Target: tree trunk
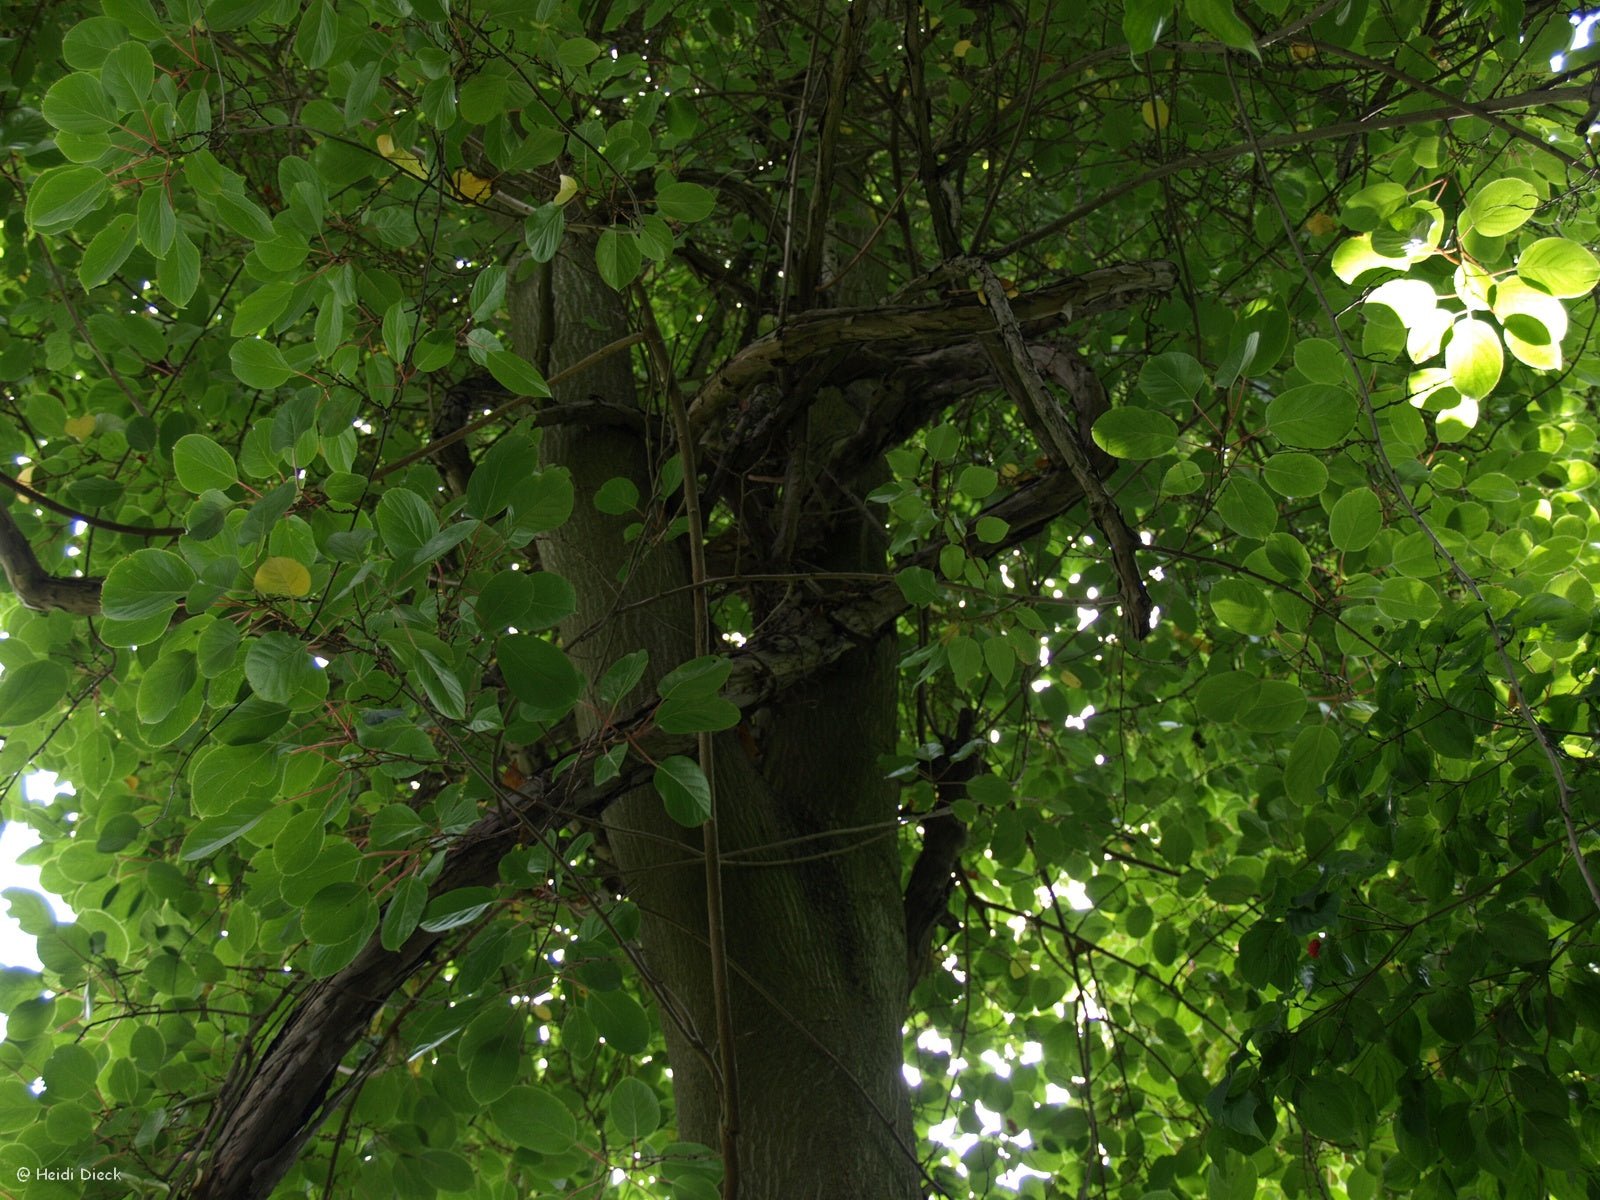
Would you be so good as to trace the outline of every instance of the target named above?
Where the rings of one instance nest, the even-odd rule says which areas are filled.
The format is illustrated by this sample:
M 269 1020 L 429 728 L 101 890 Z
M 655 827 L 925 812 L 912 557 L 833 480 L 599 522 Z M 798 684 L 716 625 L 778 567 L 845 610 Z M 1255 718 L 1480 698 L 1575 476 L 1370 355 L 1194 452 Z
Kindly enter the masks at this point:
M 895 660 L 891 637 L 860 647 L 770 708 L 757 728 L 717 736 L 716 781 L 740 1111 L 736 1127 L 741 1200 L 860 1197 L 905 1200 L 918 1194 L 919 1175 L 901 1069 L 906 957 L 894 789 L 878 760 L 895 742 Z M 540 542 L 541 561 L 574 584 L 580 608 L 561 630 L 573 659 L 593 680 L 621 654 L 643 647 L 651 654 L 646 686 L 694 653 L 689 576 L 683 540 L 659 541 L 664 520 L 651 519 L 640 539 L 625 543 L 622 530 L 632 519 L 599 514 L 591 500 L 606 479 L 627 474 L 648 499 L 652 490 L 650 453 L 668 454 L 630 431 L 572 427 L 546 432 L 543 460 L 572 470 L 578 501 L 572 520 Z M 719 1146 L 722 1095 L 714 1072 L 716 1027 L 707 934 L 704 864 L 699 833 L 674 824 L 652 789 L 639 789 L 614 803 L 605 817 L 611 845 L 630 898 L 640 906 L 642 954 L 651 985 L 682 1024 L 664 1016 L 681 1138 Z M 571 238 L 556 262 L 513 293 L 516 348 L 555 371 L 628 332 L 621 301 L 594 274 L 591 247 Z M 839 522 L 826 552 L 834 569 L 884 568 L 877 532 L 863 513 Z M 635 402 L 629 361 L 618 355 L 557 388 L 556 402 L 599 396 L 613 403 Z

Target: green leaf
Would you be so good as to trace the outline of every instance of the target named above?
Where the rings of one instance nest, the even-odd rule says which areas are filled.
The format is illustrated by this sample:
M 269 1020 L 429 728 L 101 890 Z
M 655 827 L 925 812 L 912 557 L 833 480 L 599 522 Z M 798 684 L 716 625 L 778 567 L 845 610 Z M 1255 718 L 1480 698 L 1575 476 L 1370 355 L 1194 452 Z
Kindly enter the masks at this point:
M 1378 609 L 1385 615 L 1395 620 L 1427 621 L 1437 613 L 1442 604 L 1437 593 L 1426 581 L 1418 579 L 1391 577 L 1383 581 L 1375 598 Z
M 142 724 L 155 724 L 164 720 L 177 708 L 198 679 L 195 656 L 190 651 L 179 651 L 165 655 L 148 669 L 140 684 L 135 709 Z
M 524 236 L 531 256 L 535 262 L 544 263 L 551 261 L 559 247 L 565 228 L 564 207 L 549 202 L 537 208 L 525 219 Z
M 712 799 L 710 785 L 700 767 L 693 760 L 681 755 L 671 755 L 659 763 L 654 774 L 654 785 L 672 819 L 687 827 L 698 827 L 710 818 Z
M 1304 714 L 1307 702 L 1303 691 L 1297 684 L 1284 680 L 1264 679 L 1261 683 L 1252 703 L 1235 717 L 1236 721 L 1247 730 L 1260 733 L 1275 733 L 1282 732 L 1295 726 Z
M 429 932 L 441 932 L 473 923 L 494 905 L 497 898 L 495 892 L 490 888 L 478 886 L 454 889 L 430 900 L 420 923 L 422 929 Z
M 1521 178 L 1511 177 L 1494 180 L 1477 189 L 1469 199 L 1461 217 L 1461 225 L 1485 237 L 1498 237 L 1513 232 L 1528 221 L 1539 205 L 1539 194 L 1532 184 Z
M 575 705 L 583 687 L 583 678 L 564 653 L 550 642 L 528 634 L 502 636 L 498 639 L 496 656 L 507 685 L 514 695 L 537 714 L 538 720 L 557 721 Z
M 187 305 L 197 290 L 200 276 L 200 252 L 187 232 L 180 227 L 175 230 L 169 250 L 161 260 L 157 273 L 157 282 L 162 294 L 174 306 L 181 309 Z
M 1382 525 L 1382 506 L 1376 494 L 1369 488 L 1358 488 L 1344 495 L 1334 504 L 1329 514 L 1329 536 L 1336 548 L 1348 552 L 1363 550 L 1373 541 Z
M 503 75 L 490 70 L 483 70 L 469 78 L 461 87 L 457 103 L 461 115 L 468 123 L 479 125 L 485 124 L 505 113 L 510 81 Z
M 587 1010 L 600 1034 L 611 1047 L 622 1054 L 640 1054 L 648 1047 L 651 1028 L 649 1020 L 642 1007 L 625 990 L 591 991 L 587 1003 Z
M 270 742 L 256 742 L 251 744 L 214 746 L 198 757 L 190 771 L 190 792 L 192 806 L 200 816 L 214 816 L 225 812 L 242 798 L 250 799 L 267 798 L 275 793 L 285 772 L 285 761 L 275 755 Z
M 647 1138 L 659 1128 L 661 1123 L 661 1110 L 659 1101 L 653 1089 L 638 1077 L 625 1077 L 612 1089 L 607 1106 L 607 1122 L 624 1140 L 636 1142 Z
M 975 464 L 964 467 L 956 481 L 956 489 L 970 499 L 981 500 L 992 494 L 998 485 L 999 474 L 992 468 Z
M 482 456 L 475 466 L 468 483 L 467 494 L 467 512 L 485 521 L 496 517 L 512 502 L 520 486 L 527 481 L 530 471 L 537 462 L 537 451 L 529 438 L 516 434 L 511 434 L 502 438 Z
M 234 376 L 248 387 L 263 390 L 270 390 L 281 386 L 295 373 L 275 344 L 258 338 L 246 338 L 235 342 L 230 352 L 230 360 Z
M 302 930 L 314 944 L 337 945 L 354 938 L 368 939 L 378 922 L 376 910 L 366 887 L 354 882 L 343 881 L 330 884 L 319 890 L 306 905 L 301 917 Z
M 1360 1117 L 1363 1101 L 1358 1085 L 1348 1077 L 1324 1071 L 1305 1079 L 1297 1090 L 1295 1100 L 1297 1112 L 1307 1131 L 1316 1137 L 1335 1142 L 1352 1142 L 1363 1129 Z
M 407 489 L 395 488 L 385 492 L 379 501 L 375 513 L 375 520 L 385 548 L 396 561 L 409 562 L 438 532 L 437 516 L 422 497 Z
M 206 435 L 190 434 L 179 439 L 173 449 L 173 462 L 180 484 L 191 493 L 197 495 L 209 489 L 225 490 L 238 481 L 237 467 L 231 454 Z
M 1231 0 L 1185 0 L 1185 8 L 1191 18 L 1226 45 L 1246 50 L 1259 60 L 1261 56 L 1255 44 L 1250 28 L 1238 15 Z
M 1550 932 L 1542 921 L 1528 913 L 1515 910 L 1503 910 L 1487 918 L 1484 927 L 1484 935 L 1495 950 L 1513 962 L 1524 963 L 1538 963 L 1546 961 L 1550 954 Z
M 36 660 L 7 668 L 0 676 L 0 730 L 12 730 L 30 723 L 55 710 L 66 694 L 70 681 L 66 669 L 54 660 Z
M 304 689 L 314 688 L 320 675 L 308 647 L 298 638 L 286 633 L 272 632 L 263 635 L 250 646 L 245 658 L 245 674 L 256 694 L 269 702 L 293 706 Z
M 313 0 L 297 20 L 294 46 L 296 55 L 308 68 L 319 69 L 327 64 L 332 56 L 336 42 L 338 27 L 336 14 L 327 0 Z
M 266 211 L 242 193 L 224 189 L 212 199 L 218 215 L 229 228 L 244 237 L 257 241 L 270 239 L 275 232 Z
M 382 918 L 380 940 L 384 948 L 392 952 L 403 946 L 417 928 L 428 901 L 428 885 L 415 875 L 408 875 L 397 884 Z
M 125 111 L 141 108 L 149 96 L 154 82 L 154 66 L 151 53 L 141 41 L 124 41 L 109 52 L 103 61 L 100 71 L 100 81 L 121 110 Z
M 938 581 L 933 572 L 923 567 L 907 567 L 897 573 L 896 582 L 907 603 L 919 607 L 925 607 L 938 601 L 940 594 Z
M 1337 445 L 1348 436 L 1356 421 L 1357 405 L 1355 397 L 1344 388 L 1325 384 L 1308 384 L 1282 392 L 1269 403 L 1266 414 L 1267 426 L 1272 435 L 1287 445 L 1303 449 L 1326 449 Z
M 661 215 L 667 219 L 687 223 L 700 221 L 711 215 L 715 205 L 715 195 L 708 189 L 698 184 L 673 182 L 658 188 L 656 195 L 656 202 Z
M 1151 459 L 1170 452 L 1177 443 L 1177 425 L 1164 414 L 1138 408 L 1125 407 L 1110 410 L 1096 420 L 1092 430 L 1093 439 L 1102 449 L 1116 457 L 1128 459 Z
M 597 510 L 608 515 L 623 515 L 637 510 L 640 497 L 639 489 L 629 478 L 618 476 L 606 481 L 595 494 L 594 505 Z
M 521 629 L 540 630 L 553 627 L 577 611 L 576 593 L 572 586 L 563 576 L 547 571 L 526 573 L 531 586 L 528 606 Z
M 1467 318 L 1457 322 L 1445 351 L 1446 364 L 1452 383 L 1462 396 L 1481 400 L 1492 392 L 1503 372 L 1504 356 L 1499 337 L 1492 325 L 1482 320 Z
M 184 840 L 179 854 L 180 860 L 189 861 L 210 857 L 256 827 L 271 810 L 271 802 L 263 799 L 242 802 L 222 815 L 200 820 L 193 825 Z
M 1600 262 L 1587 248 L 1569 238 L 1551 237 L 1537 240 L 1523 251 L 1517 260 L 1516 273 L 1522 280 L 1554 297 L 1573 298 L 1588 295 L 1600 279 Z
M 108 191 L 107 179 L 97 168 L 83 166 L 57 166 L 44 171 L 32 183 L 27 193 L 26 218 L 30 226 L 40 233 L 60 233 L 68 229 L 85 215 L 98 209 L 105 201 Z
M 486 1007 L 473 1019 L 463 1033 L 457 1049 L 457 1056 L 466 1077 L 466 1090 L 477 1108 L 487 1108 L 508 1095 L 522 1072 L 523 1036 L 526 1022 L 523 1013 L 503 1002 Z
M 93 238 L 80 261 L 77 272 L 80 283 L 86 290 L 97 286 L 109 278 L 121 267 L 139 241 L 133 214 L 119 214 L 111 219 L 106 226 Z
M 1313 725 L 1305 728 L 1297 736 L 1291 748 L 1284 774 L 1284 786 L 1291 799 L 1302 805 L 1311 805 L 1317 802 L 1318 794 L 1328 771 L 1337 759 L 1341 743 L 1337 732 L 1329 725 Z
M 596 248 L 596 262 L 602 279 L 615 290 L 620 291 L 627 287 L 638 276 L 642 262 L 642 253 L 637 240 L 631 231 L 621 230 L 614 227 L 605 230 L 598 240 Z
M 1205 474 L 1197 464 L 1187 459 L 1171 465 L 1164 474 L 1161 485 L 1161 492 L 1165 495 L 1190 495 L 1202 489 L 1205 483 Z
M 946 652 L 953 677 L 958 687 L 968 687 L 985 671 L 981 648 L 975 639 L 965 634 L 958 634 L 947 643 Z
M 1130 53 L 1136 57 L 1145 54 L 1155 46 L 1173 10 L 1173 0 L 1124 0 L 1124 13 L 1122 28 L 1128 41 Z
M 1230 529 L 1244 537 L 1264 540 L 1276 527 L 1279 519 L 1276 506 L 1262 487 L 1252 479 L 1242 475 L 1231 475 L 1217 497 L 1216 508 L 1218 514 Z
M 1347 284 L 1353 284 L 1369 271 L 1381 269 L 1403 270 L 1409 265 L 1410 257 L 1392 257 L 1379 252 L 1374 246 L 1372 236 L 1366 232 L 1345 240 L 1335 248 L 1331 265 L 1336 275 Z
M 733 664 L 728 658 L 718 655 L 707 655 L 684 662 L 665 675 L 657 684 L 658 694 L 664 698 L 707 697 L 716 695 L 730 676 Z
M 1337 344 L 1326 339 L 1310 338 L 1298 341 L 1295 346 L 1293 358 L 1295 368 L 1311 382 L 1329 385 L 1340 385 L 1345 379 L 1348 368 L 1343 352 Z
M 1266 484 L 1281 495 L 1292 498 L 1298 498 L 1320 494 L 1328 484 L 1328 472 L 1321 460 L 1310 454 L 1295 452 L 1282 452 L 1269 457 L 1262 467 L 1262 477 Z
M 1205 382 L 1205 369 L 1190 355 L 1180 352 L 1167 352 L 1148 359 L 1140 369 L 1138 384 L 1140 392 L 1153 403 L 1165 406 L 1184 406 L 1194 399 Z
M 665 732 L 676 734 L 700 732 L 713 732 L 731 728 L 739 723 L 741 712 L 737 706 L 718 696 L 693 696 L 673 697 L 665 700 L 656 712 L 656 725 Z
M 546 397 L 551 394 L 548 384 L 538 370 L 524 359 L 510 351 L 502 350 L 490 351 L 485 364 L 496 381 L 517 396 Z
M 527 1086 L 518 1086 L 512 1088 L 494 1104 L 493 1121 L 502 1134 L 517 1146 L 544 1154 L 560 1154 L 568 1150 L 576 1140 L 577 1128 L 574 1116 L 553 1093 L 542 1088 Z
M 109 618 L 132 621 L 170 614 L 196 581 L 196 574 L 181 557 L 169 551 L 147 548 L 135 552 L 115 563 L 107 575 L 101 594 L 102 613 Z
M 602 52 L 601 47 L 591 40 L 583 37 L 573 37 L 565 40 L 557 47 L 556 56 L 559 62 L 570 70 L 578 70 L 599 58 Z
M 63 77 L 50 87 L 43 97 L 41 111 L 49 123 L 64 132 L 90 134 L 103 132 L 110 127 L 116 116 L 99 78 L 88 72 L 77 72 Z
M 640 650 L 621 657 L 606 670 L 597 688 L 597 695 L 601 708 L 608 711 L 615 710 L 638 685 L 642 679 L 649 660 L 648 651 Z
M 524 621 L 532 606 L 534 587 L 529 572 L 508 569 L 497 573 L 483 587 L 479 595 L 476 608 L 480 628 L 487 633 L 504 633 L 509 627 L 530 628 Z
M 1241 633 L 1253 636 L 1263 636 L 1271 632 L 1275 625 L 1276 620 L 1263 589 L 1256 582 L 1239 579 L 1223 579 L 1214 584 L 1209 595 L 1209 603 L 1218 620 L 1227 627 Z

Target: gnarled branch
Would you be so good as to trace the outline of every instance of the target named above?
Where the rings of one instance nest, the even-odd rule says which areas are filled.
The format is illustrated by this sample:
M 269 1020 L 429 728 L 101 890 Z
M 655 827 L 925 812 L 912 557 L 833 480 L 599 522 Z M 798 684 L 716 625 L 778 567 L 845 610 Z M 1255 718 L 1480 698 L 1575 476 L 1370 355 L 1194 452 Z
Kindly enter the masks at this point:
M 735 400 L 760 383 L 775 379 L 782 370 L 827 352 L 889 342 L 907 348 L 979 335 L 993 329 L 993 315 L 970 293 L 951 300 L 921 305 L 815 310 L 802 313 L 737 353 L 703 385 L 690 407 L 691 423 L 700 430 Z M 1090 314 L 1120 307 L 1133 298 L 1168 291 L 1176 282 L 1176 267 L 1164 259 L 1111 266 L 1068 278 L 1017 297 L 1010 307 L 1024 333 L 1034 334 Z

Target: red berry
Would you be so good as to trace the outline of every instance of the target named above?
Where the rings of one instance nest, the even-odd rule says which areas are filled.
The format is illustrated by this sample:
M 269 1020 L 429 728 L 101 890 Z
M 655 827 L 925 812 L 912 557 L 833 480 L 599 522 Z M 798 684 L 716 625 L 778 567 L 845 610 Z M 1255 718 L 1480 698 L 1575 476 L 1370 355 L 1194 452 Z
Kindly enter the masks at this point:
M 1319 958 L 1322 945 L 1322 938 L 1314 936 L 1307 942 L 1307 952 L 1310 957 L 1314 959 Z

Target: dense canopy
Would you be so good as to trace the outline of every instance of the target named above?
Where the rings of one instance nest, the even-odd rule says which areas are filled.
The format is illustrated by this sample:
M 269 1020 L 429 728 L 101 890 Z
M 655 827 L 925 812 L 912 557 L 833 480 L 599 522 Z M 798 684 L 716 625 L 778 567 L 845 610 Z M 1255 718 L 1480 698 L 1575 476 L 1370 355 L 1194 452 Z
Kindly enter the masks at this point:
M 1008 0 L 998 3 L 724 0 L 6 0 L 0 21 L 0 782 L 4 815 L 42 837 L 27 857 L 75 920 L 24 889 L 4 893 L 44 966 L 0 970 L 0 1197 L 873 1197 L 1600 1197 L 1600 969 L 1595 610 L 1600 558 L 1595 66 L 1579 17 L 1544 0 Z M 28 802 L 23 781 L 48 770 L 73 789 Z

